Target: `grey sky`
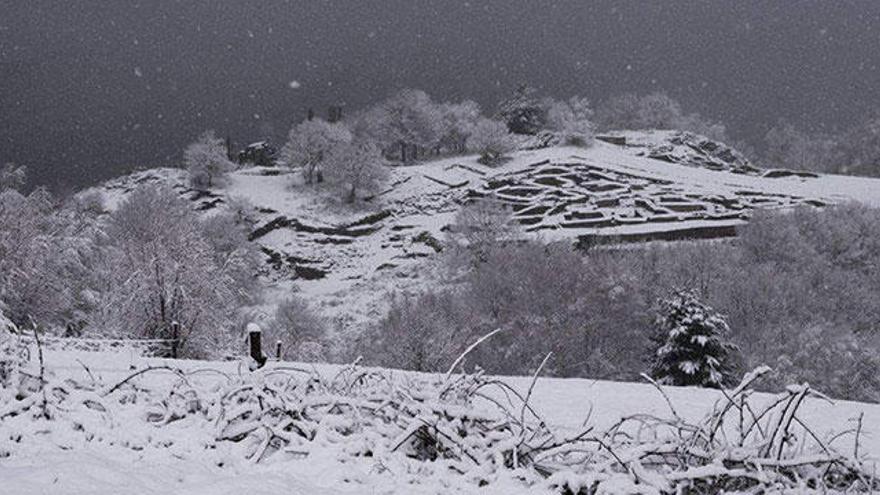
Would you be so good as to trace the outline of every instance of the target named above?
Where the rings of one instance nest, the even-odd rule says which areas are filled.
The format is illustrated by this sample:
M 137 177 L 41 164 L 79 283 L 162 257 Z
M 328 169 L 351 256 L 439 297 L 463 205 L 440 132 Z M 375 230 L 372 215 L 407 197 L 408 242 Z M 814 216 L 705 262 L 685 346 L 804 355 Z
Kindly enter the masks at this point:
M 664 89 L 693 110 L 727 123 L 734 136 L 758 143 L 766 128 L 782 117 L 804 126 L 843 127 L 877 105 L 880 94 L 880 1 L 737 1 L 663 2 L 497 0 L 493 1 L 257 1 L 199 0 L 107 1 L 3 0 L 0 4 L 0 160 L 29 165 L 36 181 L 69 188 L 141 167 L 175 164 L 185 144 L 208 127 L 241 143 L 267 136 L 279 140 L 310 106 L 321 112 L 332 102 L 355 108 L 404 87 L 420 87 L 440 99 L 473 98 L 488 109 L 520 82 L 529 82 L 546 95 L 584 94 L 595 101 L 620 92 Z

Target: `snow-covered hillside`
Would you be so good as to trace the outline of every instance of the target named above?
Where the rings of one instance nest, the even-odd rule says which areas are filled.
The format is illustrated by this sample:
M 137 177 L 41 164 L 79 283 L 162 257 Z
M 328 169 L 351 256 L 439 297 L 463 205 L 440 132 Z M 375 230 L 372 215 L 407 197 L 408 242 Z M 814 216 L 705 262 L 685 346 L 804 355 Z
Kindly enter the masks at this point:
M 708 238 L 733 235 L 736 226 L 746 222 L 754 208 L 785 208 L 800 204 L 825 205 L 854 200 L 880 206 L 880 180 L 864 178 L 757 169 L 733 149 L 693 134 L 669 131 L 638 132 L 628 131 L 601 136 L 590 148 L 556 147 L 515 152 L 512 160 L 497 168 L 477 164 L 477 156 L 459 156 L 393 169 L 387 188 L 356 211 L 326 201 L 327 194 L 301 185 L 297 172 L 272 168 L 247 168 L 231 173 L 227 185 L 205 193 L 189 188 L 185 171 L 174 169 L 147 170 L 111 181 L 99 188 L 111 208 L 138 185 L 151 182 L 169 183 L 208 214 L 219 205 L 240 197 L 249 205 L 255 222 L 251 236 L 267 256 L 266 278 L 279 296 L 296 289 L 305 292 L 313 303 L 332 314 L 364 318 L 382 313 L 386 292 L 405 291 L 423 286 L 432 275 L 430 259 L 440 248 L 439 242 L 461 204 L 473 198 L 490 195 L 510 205 L 526 234 L 588 245 L 596 236 L 614 236 L 624 240 Z

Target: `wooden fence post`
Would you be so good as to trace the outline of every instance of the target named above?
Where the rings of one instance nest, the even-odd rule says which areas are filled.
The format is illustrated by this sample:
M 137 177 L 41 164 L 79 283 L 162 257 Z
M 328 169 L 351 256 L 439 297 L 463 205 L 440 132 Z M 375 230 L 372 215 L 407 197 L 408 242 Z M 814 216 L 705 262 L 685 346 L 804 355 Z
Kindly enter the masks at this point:
M 276 343 L 276 347 L 275 351 L 276 359 L 280 361 L 282 356 L 282 344 L 281 340 L 277 340 Z
M 251 358 L 257 363 L 258 367 L 262 367 L 266 361 L 266 357 L 262 354 L 261 339 L 261 329 L 256 323 L 249 323 L 247 327 L 249 346 L 249 353 Z

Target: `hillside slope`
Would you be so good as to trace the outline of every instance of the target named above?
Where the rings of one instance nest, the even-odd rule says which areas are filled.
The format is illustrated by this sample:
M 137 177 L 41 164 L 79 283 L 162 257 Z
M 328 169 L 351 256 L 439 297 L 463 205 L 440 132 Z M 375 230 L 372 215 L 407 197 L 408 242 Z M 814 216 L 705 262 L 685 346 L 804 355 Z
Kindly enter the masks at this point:
M 344 300 L 348 311 L 364 317 L 382 309 L 381 294 L 388 290 L 406 291 L 408 287 L 421 285 L 430 274 L 430 265 L 422 262 L 440 250 L 439 243 L 461 204 L 473 198 L 491 196 L 509 205 L 526 234 L 587 245 L 599 237 L 612 236 L 622 240 L 707 238 L 729 236 L 758 208 L 787 208 L 802 204 L 821 206 L 853 200 L 880 206 L 880 180 L 874 179 L 757 169 L 733 149 L 692 134 L 668 131 L 617 133 L 599 138 L 591 148 L 557 147 L 516 152 L 508 163 L 495 168 L 478 164 L 475 156 L 451 157 L 407 167 L 393 167 L 388 187 L 359 210 L 351 210 L 327 200 L 328 194 L 300 185 L 297 173 L 275 168 L 247 168 L 232 173 L 225 188 L 202 192 L 188 188 L 185 171 L 174 169 L 149 170 L 111 181 L 100 188 L 111 208 L 132 189 L 143 183 L 162 182 L 172 185 L 208 215 L 218 205 L 239 197 L 252 207 L 255 222 L 251 236 L 267 256 L 267 277 L 283 295 L 295 285 L 321 304 L 335 306 Z

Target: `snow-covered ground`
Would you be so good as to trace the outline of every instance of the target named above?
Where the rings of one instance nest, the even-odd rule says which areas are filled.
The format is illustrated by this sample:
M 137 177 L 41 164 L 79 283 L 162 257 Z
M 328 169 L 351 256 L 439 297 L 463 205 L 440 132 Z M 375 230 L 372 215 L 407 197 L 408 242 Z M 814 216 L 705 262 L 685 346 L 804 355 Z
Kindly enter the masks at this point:
M 160 426 L 144 420 L 152 404 L 113 407 L 100 417 L 113 427 L 101 438 L 86 438 L 82 431 L 91 431 L 95 420 L 84 416 L 78 422 L 37 420 L 15 417 L 0 421 L 0 492 L 6 494 L 236 494 L 244 492 L 258 494 L 297 493 L 321 494 L 342 493 L 553 493 L 547 483 L 514 470 L 495 475 L 486 487 L 465 476 L 452 475 L 431 463 L 411 464 L 393 457 L 341 457 L 338 450 L 315 448 L 302 458 L 274 458 L 258 463 L 244 459 L 237 451 L 217 446 L 204 450 L 215 433 L 210 424 L 185 419 Z M 587 424 L 602 432 L 623 417 L 641 413 L 672 419 L 668 403 L 650 384 L 570 379 L 539 379 L 529 402 L 549 425 L 563 435 L 579 431 Z M 251 373 L 239 362 L 178 361 L 139 357 L 132 352 L 100 353 L 76 351 L 46 351 L 47 372 L 59 378 L 112 384 L 147 366 L 167 365 L 190 373 L 187 380 L 203 391 L 225 380 L 216 372 L 192 373 L 196 370 L 216 370 L 232 376 Z M 860 415 L 863 429 L 859 449 L 875 460 L 880 456 L 880 405 L 807 399 L 798 417 L 823 439 L 855 427 Z M 722 396 L 720 392 L 706 389 L 665 387 L 665 391 L 678 414 L 688 422 L 702 419 Z M 180 378 L 174 372 L 158 370 L 137 377 L 131 382 L 141 389 L 168 389 Z M 331 378 L 341 370 L 340 366 L 269 362 L 269 370 L 295 366 Z M 531 383 L 531 377 L 505 377 L 501 379 L 525 395 Z M 830 445 L 843 452 L 853 452 L 853 435 L 844 435 Z M 752 399 L 755 405 L 769 403 L 774 396 L 759 393 Z M 402 378 L 414 374 L 392 372 Z

